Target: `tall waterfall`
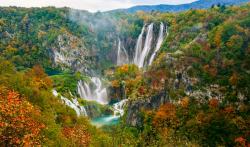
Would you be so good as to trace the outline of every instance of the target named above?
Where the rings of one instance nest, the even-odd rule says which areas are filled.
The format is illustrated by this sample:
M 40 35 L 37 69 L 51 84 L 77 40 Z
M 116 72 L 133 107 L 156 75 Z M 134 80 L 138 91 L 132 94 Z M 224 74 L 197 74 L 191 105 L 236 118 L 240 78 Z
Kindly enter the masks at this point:
M 164 37 L 164 25 L 161 21 L 160 27 L 158 39 L 155 50 L 154 51 L 150 58 L 149 63 L 149 65 L 151 65 L 156 55 L 156 54 L 159 50 L 162 44 Z
M 73 109 L 74 109 L 78 116 L 82 115 L 84 116 L 88 116 L 86 111 L 85 107 L 80 105 L 77 100 L 76 98 L 71 101 L 69 99 L 62 96 L 60 96 L 61 99 L 65 104 Z M 59 95 L 57 91 L 55 90 L 52 91 L 52 92 L 54 96 L 58 97 Z
M 77 87 L 77 91 L 81 98 L 83 98 L 90 101 L 95 101 L 101 104 L 108 104 L 109 100 L 108 101 L 107 91 L 105 87 L 104 87 L 100 78 L 96 77 L 92 77 L 90 82 L 88 83 L 84 82 L 80 80 L 78 83 Z
M 144 65 L 145 60 L 149 53 L 152 45 L 153 37 L 153 29 L 154 25 L 152 22 L 147 28 L 147 33 L 143 49 L 142 48 L 142 43 L 143 41 L 142 40 L 144 31 L 145 27 L 144 29 L 145 26 L 144 26 L 140 35 L 137 41 L 135 57 L 134 58 L 134 62 L 138 67 L 142 68 Z
M 121 45 L 121 42 L 119 38 L 118 41 L 118 45 L 117 60 L 117 64 L 118 66 L 121 65 L 129 63 L 129 59 L 128 54 L 125 48 L 123 48 L 125 47 Z
M 137 41 L 136 46 L 135 54 L 134 59 L 134 64 L 138 65 L 140 56 L 140 54 L 142 51 L 143 36 L 145 29 L 145 25 L 144 25 L 140 34 Z

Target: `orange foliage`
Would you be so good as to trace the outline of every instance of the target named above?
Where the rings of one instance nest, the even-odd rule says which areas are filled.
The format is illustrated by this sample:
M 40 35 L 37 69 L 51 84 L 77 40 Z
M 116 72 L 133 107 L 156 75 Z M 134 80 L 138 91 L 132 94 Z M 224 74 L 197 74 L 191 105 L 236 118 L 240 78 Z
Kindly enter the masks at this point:
M 167 78 L 168 78 L 168 74 L 166 70 L 162 69 L 161 70 L 151 71 L 147 72 L 146 75 L 146 76 L 150 78 L 152 86 L 153 89 L 158 90 L 164 87 L 164 83 Z
M 235 139 L 235 142 L 239 144 L 243 147 L 247 147 L 246 143 L 246 139 L 242 137 L 239 137 Z
M 116 88 L 120 86 L 119 81 L 118 80 L 114 80 L 111 82 L 112 86 L 112 87 L 116 87 Z
M 229 106 L 224 109 L 224 113 L 230 114 L 234 113 L 234 108 L 231 106 Z
M 15 146 L 31 146 L 40 145 L 42 139 L 41 132 L 45 127 L 45 125 L 37 121 L 35 118 L 40 116 L 40 113 L 38 109 L 33 106 L 27 101 L 17 93 L 13 91 L 9 91 L 4 88 L 5 87 L 0 87 L 0 145 Z
M 216 68 L 209 65 L 205 65 L 204 67 L 203 65 L 203 70 L 209 74 L 210 75 L 214 77 L 216 76 L 218 71 L 217 70 Z
M 189 98 L 188 97 L 184 97 L 181 101 L 180 103 L 183 108 L 187 108 L 189 104 Z
M 126 64 L 122 66 L 117 70 L 119 70 L 124 73 L 128 72 L 129 66 L 130 65 Z
M 161 129 L 165 127 L 174 126 L 178 125 L 178 120 L 176 114 L 176 109 L 175 105 L 171 104 L 172 103 L 168 103 L 163 105 L 162 105 L 156 113 L 156 114 L 153 120 L 153 125 L 157 127 L 158 129 L 162 128 Z
M 76 126 L 74 127 L 66 127 L 63 129 L 63 133 L 66 138 L 70 140 L 70 143 L 71 141 L 74 145 L 81 146 L 89 146 L 90 142 L 90 135 L 87 131 L 86 128 L 85 128 L 81 126 Z
M 211 108 L 217 108 L 219 104 L 219 101 L 217 99 L 213 98 L 211 100 L 210 98 L 209 105 Z
M 221 42 L 221 37 L 223 32 L 223 28 L 221 27 L 219 27 L 216 32 L 214 38 L 215 45 L 216 45 L 218 49 L 221 45 L 222 41 Z
M 238 77 L 236 73 L 233 73 L 229 80 L 231 84 L 232 85 L 236 85 L 238 81 Z
M 30 84 L 32 84 L 30 85 L 39 89 L 47 89 L 51 87 L 52 87 L 52 81 L 47 75 L 44 71 L 44 70 L 40 65 L 36 65 L 28 72 L 26 74 L 28 78 L 32 78 L 32 80 Z

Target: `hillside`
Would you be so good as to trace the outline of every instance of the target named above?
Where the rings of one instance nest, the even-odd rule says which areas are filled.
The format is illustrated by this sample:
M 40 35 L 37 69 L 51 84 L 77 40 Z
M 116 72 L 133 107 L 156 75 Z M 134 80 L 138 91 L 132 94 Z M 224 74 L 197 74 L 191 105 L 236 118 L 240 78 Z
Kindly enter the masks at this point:
M 135 6 L 127 9 L 123 9 L 111 10 L 114 11 L 124 12 L 133 13 L 139 11 L 151 12 L 152 11 L 169 12 L 176 12 L 185 11 L 191 9 L 206 9 L 211 7 L 214 5 L 219 5 L 217 4 L 224 5 L 239 5 L 250 1 L 248 0 L 211 0 L 198 0 L 198 1 L 190 3 L 190 4 L 172 5 L 167 5 L 163 4 L 159 5 L 143 5 Z

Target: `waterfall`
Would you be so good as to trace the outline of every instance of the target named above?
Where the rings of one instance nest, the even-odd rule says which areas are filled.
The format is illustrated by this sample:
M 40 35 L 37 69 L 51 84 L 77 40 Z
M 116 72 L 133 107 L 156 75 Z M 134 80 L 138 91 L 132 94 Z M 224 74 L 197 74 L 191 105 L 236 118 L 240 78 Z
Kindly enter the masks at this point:
M 137 41 L 136 46 L 134 60 L 134 64 L 138 65 L 139 61 L 140 54 L 142 50 L 143 36 L 145 29 L 145 25 L 144 25 L 140 34 Z
M 129 59 L 128 54 L 126 50 L 121 44 L 121 42 L 119 38 L 118 40 L 118 45 L 117 60 L 117 64 L 118 66 L 129 63 Z
M 145 60 L 149 53 L 152 45 L 153 35 L 153 28 L 154 24 L 152 22 L 147 28 L 147 33 L 143 49 L 142 48 L 142 38 L 143 36 L 144 28 L 143 26 L 142 32 L 139 37 L 137 43 L 136 48 L 136 52 L 134 62 L 139 68 L 142 68 L 144 65 Z
M 127 101 L 127 99 L 125 99 L 119 102 L 114 104 L 113 106 L 114 112 L 114 116 L 123 116 L 124 114 L 124 107 Z
M 166 24 L 166 28 L 165 31 L 167 37 L 169 34 L 168 27 Z
M 73 99 L 73 101 L 70 101 L 69 99 L 62 96 L 60 96 L 61 100 L 68 106 L 73 109 L 74 109 L 78 116 L 84 115 L 82 116 L 88 116 L 86 111 L 85 107 L 80 105 L 77 100 L 77 98 Z M 58 92 L 56 90 L 52 90 L 53 95 L 57 97 L 59 96 Z
M 151 65 L 156 55 L 156 54 L 159 50 L 162 44 L 164 37 L 164 25 L 161 21 L 160 27 L 158 39 L 155 50 L 154 51 L 150 58 L 149 63 L 149 65 Z M 167 33 L 167 30 L 166 31 Z
M 108 101 L 107 91 L 105 87 L 104 87 L 100 78 L 96 77 L 92 77 L 89 83 L 84 82 L 80 80 L 79 82 L 78 80 L 77 91 L 81 98 L 85 98 L 83 99 L 90 101 L 95 101 L 101 104 L 108 104 L 109 100 Z

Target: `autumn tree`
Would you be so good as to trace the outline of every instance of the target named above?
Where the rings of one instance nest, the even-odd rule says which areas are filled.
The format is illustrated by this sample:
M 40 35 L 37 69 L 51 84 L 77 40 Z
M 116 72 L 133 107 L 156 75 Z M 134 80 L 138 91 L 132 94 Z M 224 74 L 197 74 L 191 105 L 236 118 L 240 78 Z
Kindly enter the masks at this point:
M 31 86 L 39 89 L 48 89 L 52 87 L 52 81 L 45 72 L 43 68 L 39 65 L 36 65 L 26 73 L 27 78 L 31 78 L 32 80 L 30 82 Z
M 64 127 L 63 129 L 63 133 L 64 135 L 72 144 L 73 145 L 81 147 L 84 147 L 89 146 L 90 142 L 90 134 L 88 132 L 86 127 L 78 125 L 77 125 L 73 127 Z
M 42 131 L 45 127 L 45 125 L 37 120 L 37 119 L 40 115 L 40 114 L 39 110 L 27 101 L 26 102 L 25 98 L 20 96 L 17 92 L 8 90 L 4 87 L 0 87 L 0 146 L 31 146 L 40 145 L 42 141 L 43 138 L 41 134 Z
M 156 113 L 156 114 L 153 120 L 153 125 L 161 132 L 166 135 L 169 135 L 170 131 L 177 128 L 178 124 L 178 119 L 176 115 L 176 106 L 174 104 L 168 103 L 163 105 L 162 105 Z

